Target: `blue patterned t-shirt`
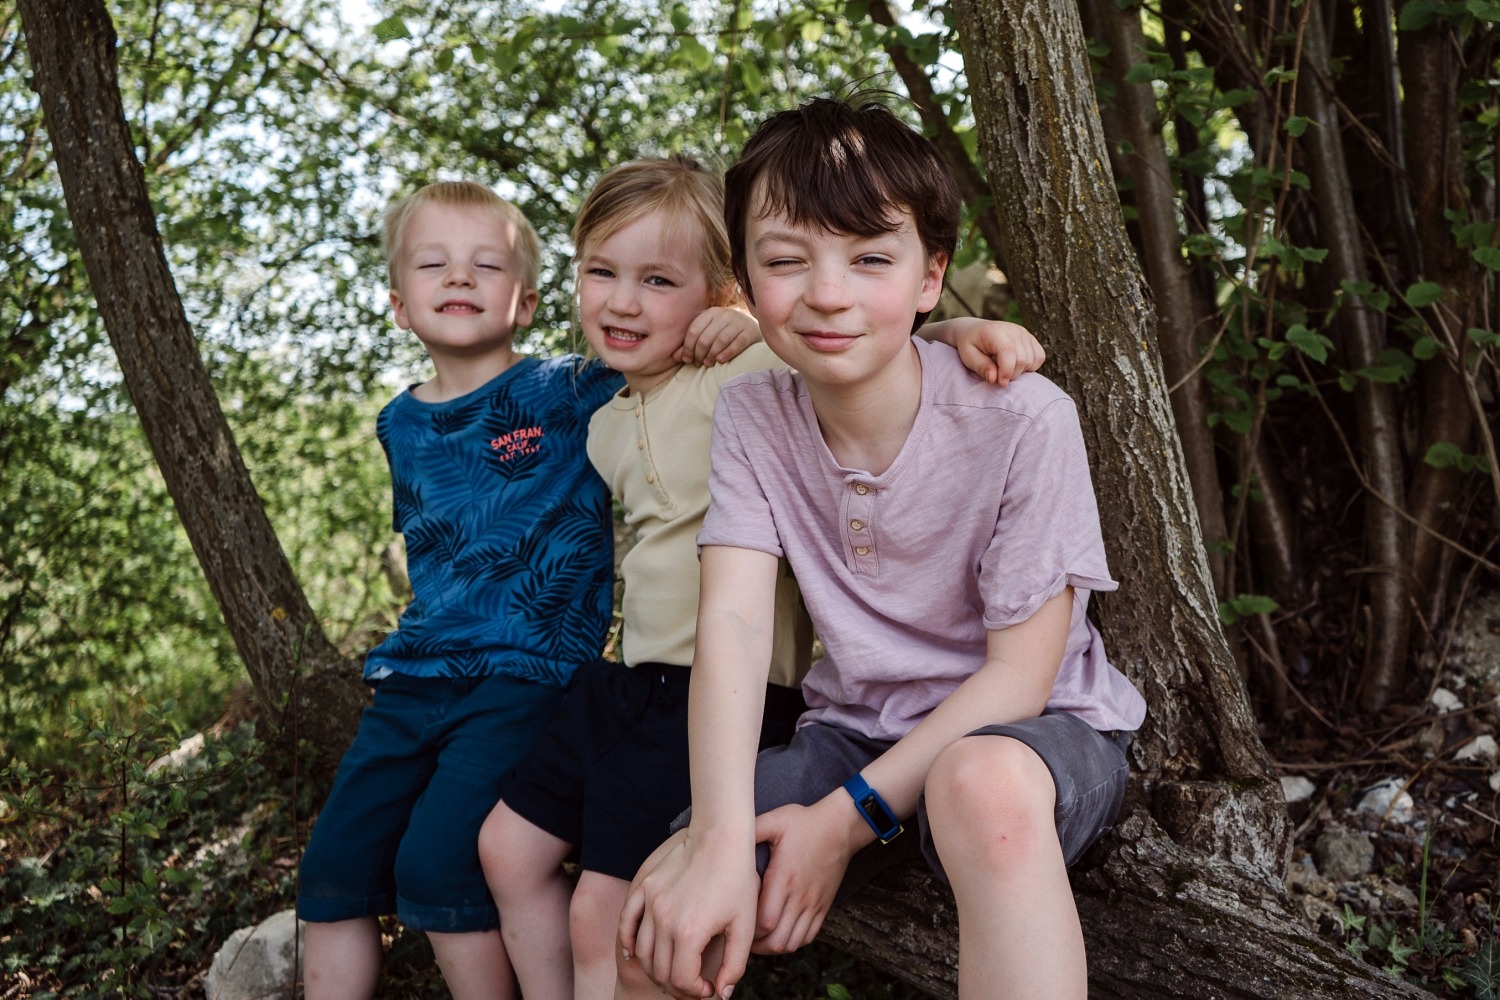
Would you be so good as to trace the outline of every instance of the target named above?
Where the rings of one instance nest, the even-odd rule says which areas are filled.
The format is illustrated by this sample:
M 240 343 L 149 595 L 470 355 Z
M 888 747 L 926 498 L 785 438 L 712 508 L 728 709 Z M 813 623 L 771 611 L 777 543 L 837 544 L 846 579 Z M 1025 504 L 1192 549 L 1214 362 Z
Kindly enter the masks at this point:
M 478 390 L 453 400 L 430 405 L 404 391 L 381 411 L 376 433 L 386 452 L 392 476 L 395 530 L 405 535 L 409 574 L 414 594 L 395 631 L 366 656 L 365 677 L 371 680 L 392 672 L 429 677 L 507 675 L 555 685 L 565 685 L 577 666 L 600 655 L 610 618 L 614 567 L 608 490 L 587 459 L 585 444 L 589 416 L 624 384 L 621 376 L 599 363 L 573 355 L 548 359 L 524 358 Z

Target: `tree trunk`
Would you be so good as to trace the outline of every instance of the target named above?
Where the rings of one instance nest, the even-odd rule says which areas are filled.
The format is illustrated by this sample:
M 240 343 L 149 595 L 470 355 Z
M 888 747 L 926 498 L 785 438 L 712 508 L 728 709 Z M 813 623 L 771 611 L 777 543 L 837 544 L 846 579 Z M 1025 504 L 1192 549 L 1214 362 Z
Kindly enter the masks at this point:
M 1425 996 L 1311 936 L 1288 908 L 1283 884 L 1289 835 L 1282 795 L 1255 732 L 1242 686 L 1216 617 L 1212 588 L 1155 345 L 1155 320 L 1123 227 L 1104 152 L 1075 4 L 1021 0 L 954 0 L 984 157 L 996 195 L 1012 278 L 1029 324 L 1058 349 L 1052 375 L 1076 398 L 1082 415 L 1104 522 L 1116 528 L 1105 541 L 1122 591 L 1097 599 L 1100 623 L 1113 659 L 1143 691 L 1151 711 L 1131 750 L 1135 774 L 1120 826 L 1075 873 L 1074 886 L 1089 948 L 1092 991 L 1097 996 L 1211 998 Z M 922 876 L 914 873 L 831 915 L 828 935 L 938 995 L 953 996 L 953 916 Z
M 1369 596 L 1364 667 L 1360 683 L 1360 707 L 1372 712 L 1384 707 L 1403 681 L 1408 650 L 1411 613 L 1408 573 L 1411 554 L 1410 534 L 1398 508 L 1406 501 L 1395 394 L 1392 385 L 1361 376 L 1354 391 L 1366 493 L 1363 514 Z M 1307 9 L 1303 73 L 1298 79 L 1299 111 L 1314 122 L 1302 138 L 1308 157 L 1322 245 L 1328 249 L 1327 265 L 1331 286 L 1365 283 L 1368 278 L 1361 232 L 1340 136 L 1341 116 L 1331 97 L 1328 39 L 1319 6 L 1311 3 Z M 1352 370 L 1378 366 L 1385 343 L 1382 318 L 1357 299 L 1342 307 L 1335 317 L 1342 351 Z
M 221 410 L 172 279 L 123 110 L 117 75 L 115 30 L 102 0 L 20 0 L 19 6 L 38 93 L 80 251 L 104 323 L 157 464 L 252 681 L 265 718 L 288 737 L 308 739 L 321 751 L 320 761 L 335 761 L 351 738 L 365 697 L 356 672 L 326 638 L 277 540 Z
M 1182 252 L 1182 236 L 1178 222 L 1177 186 L 1169 161 L 1151 83 L 1130 81 L 1129 72 L 1145 59 L 1145 42 L 1138 8 L 1121 9 L 1111 0 L 1085 0 L 1079 6 L 1093 33 L 1111 49 L 1103 64 L 1114 87 L 1121 142 L 1129 151 L 1116 154 L 1132 183 L 1133 200 L 1137 210 L 1145 270 L 1160 320 L 1160 349 L 1167 381 L 1174 387 L 1170 401 L 1184 454 L 1200 526 L 1209 547 L 1208 560 L 1216 595 L 1223 601 L 1235 596 L 1227 592 L 1227 532 L 1214 439 L 1209 420 L 1211 402 L 1201 363 L 1204 344 L 1213 332 L 1217 320 L 1211 303 L 1200 300 Z

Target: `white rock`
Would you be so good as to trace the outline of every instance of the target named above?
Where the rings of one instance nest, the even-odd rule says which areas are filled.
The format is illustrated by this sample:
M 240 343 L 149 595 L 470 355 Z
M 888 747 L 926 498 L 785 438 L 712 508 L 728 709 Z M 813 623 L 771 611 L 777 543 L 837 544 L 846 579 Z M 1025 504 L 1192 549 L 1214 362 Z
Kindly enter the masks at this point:
M 205 738 L 201 731 L 181 742 L 178 747 L 166 754 L 153 760 L 147 765 L 146 773 L 151 774 L 164 768 L 180 768 L 197 758 L 202 752 L 205 746 Z
M 1410 795 L 1404 791 L 1406 780 L 1395 776 L 1386 778 L 1367 789 L 1360 801 L 1357 808 L 1397 822 L 1404 822 L 1410 819 L 1414 804 Z
M 1486 734 L 1478 737 L 1461 747 L 1455 754 L 1455 760 L 1466 760 L 1474 758 L 1489 760 L 1494 759 L 1497 754 L 1497 747 L 1496 740 L 1491 736 Z
M 1285 802 L 1289 804 L 1307 800 L 1316 790 L 1314 783 L 1305 777 L 1293 775 L 1291 776 L 1283 776 L 1280 780 Z
M 210 1000 L 292 1000 L 301 972 L 297 959 L 306 951 L 300 940 L 305 927 L 295 919 L 295 911 L 288 909 L 275 914 L 257 926 L 235 931 L 216 955 L 204 981 L 205 996 Z
M 1441 713 L 1456 711 L 1464 707 L 1462 700 L 1452 692 L 1445 688 L 1439 687 L 1434 690 L 1429 703 Z

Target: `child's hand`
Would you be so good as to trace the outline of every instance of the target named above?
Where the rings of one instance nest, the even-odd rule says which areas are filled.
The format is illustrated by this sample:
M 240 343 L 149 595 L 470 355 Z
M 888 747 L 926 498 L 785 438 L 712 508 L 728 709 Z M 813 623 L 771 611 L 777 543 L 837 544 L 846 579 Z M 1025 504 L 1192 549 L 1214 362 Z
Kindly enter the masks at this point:
M 1043 347 L 1026 328 L 1010 322 L 984 320 L 973 317 L 963 317 L 932 325 L 930 339 L 947 343 L 958 351 L 961 360 L 970 371 L 986 381 L 1002 387 L 1024 372 L 1039 370 L 1046 357 Z
M 722 857 L 710 857 L 712 851 L 696 851 L 690 828 L 673 835 L 644 862 L 629 891 L 621 913 L 617 944 L 626 967 L 639 962 L 639 969 L 667 994 L 679 1000 L 712 996 L 723 997 L 744 974 L 754 931 L 756 893 L 759 887 L 752 856 L 740 864 L 726 864 Z M 704 978 L 704 955 L 718 939 L 723 941 L 723 957 L 712 982 Z
M 787 805 L 756 817 L 756 841 L 770 844 L 771 858 L 762 882 L 757 911 L 756 939 L 751 951 L 763 954 L 780 954 L 794 951 L 810 943 L 818 934 L 844 876 L 849 860 L 862 844 L 850 841 L 847 835 L 849 814 L 848 797 L 840 790 L 810 807 Z
M 761 340 L 759 328 L 754 318 L 740 310 L 728 307 L 710 307 L 699 314 L 689 327 L 682 346 L 673 357 L 679 362 L 697 364 L 707 367 L 732 360 L 753 344 Z

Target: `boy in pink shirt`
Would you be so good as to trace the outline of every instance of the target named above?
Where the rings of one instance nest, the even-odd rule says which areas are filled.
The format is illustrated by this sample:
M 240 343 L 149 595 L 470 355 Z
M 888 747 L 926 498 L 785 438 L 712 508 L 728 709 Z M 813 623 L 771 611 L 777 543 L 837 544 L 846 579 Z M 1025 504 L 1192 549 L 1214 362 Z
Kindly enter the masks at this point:
M 710 509 L 700 535 L 702 584 L 690 711 L 692 820 L 645 862 L 621 917 L 621 996 L 729 997 L 751 950 L 782 953 L 811 942 L 833 900 L 917 849 L 955 890 L 960 926 L 959 996 L 1085 997 L 1084 944 L 1065 869 L 1112 824 L 1125 790 L 1127 734 L 1144 720 L 1145 702 L 1109 661 L 1085 610 L 1090 591 L 1113 590 L 1073 402 L 1043 377 L 1031 373 L 998 390 L 967 375 L 951 349 L 911 338 L 936 302 L 955 243 L 960 206 L 954 181 L 930 144 L 882 107 L 818 100 L 765 121 L 726 178 L 726 209 L 735 269 L 767 344 L 793 371 L 745 375 L 724 386 L 715 414 Z M 789 560 L 827 654 L 803 684 L 809 708 L 791 745 L 755 755 L 778 560 Z

